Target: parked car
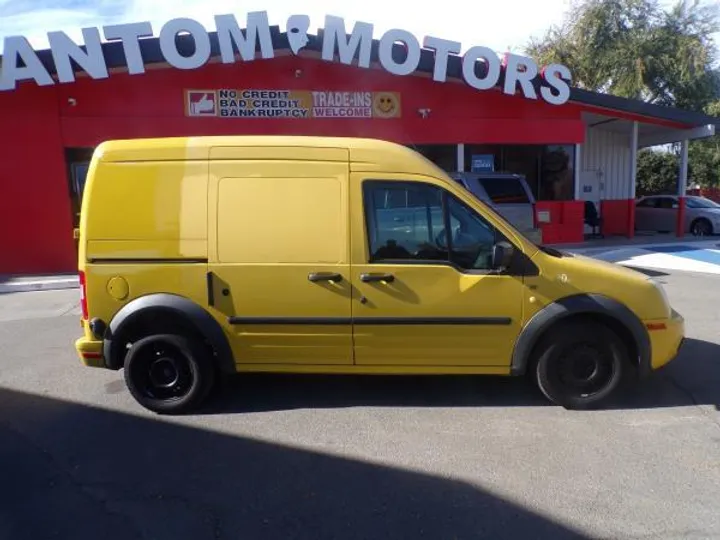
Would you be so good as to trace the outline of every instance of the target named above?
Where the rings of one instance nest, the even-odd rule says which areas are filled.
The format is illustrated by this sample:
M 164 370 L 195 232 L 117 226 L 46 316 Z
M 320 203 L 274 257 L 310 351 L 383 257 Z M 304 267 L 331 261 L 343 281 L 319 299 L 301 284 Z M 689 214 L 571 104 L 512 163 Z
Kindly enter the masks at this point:
M 523 175 L 511 173 L 497 173 L 493 172 L 481 173 L 456 172 L 449 175 L 462 185 L 476 197 L 490 206 L 509 221 L 515 228 L 524 233 L 535 231 L 534 220 L 534 209 L 535 199 Z
M 679 206 L 679 196 L 665 195 L 642 196 L 636 203 L 635 222 L 635 230 L 666 232 L 676 231 L 677 226 L 677 214 Z M 686 196 L 686 207 L 684 221 L 684 232 L 699 236 L 705 236 L 720 233 L 720 204 L 701 196 Z

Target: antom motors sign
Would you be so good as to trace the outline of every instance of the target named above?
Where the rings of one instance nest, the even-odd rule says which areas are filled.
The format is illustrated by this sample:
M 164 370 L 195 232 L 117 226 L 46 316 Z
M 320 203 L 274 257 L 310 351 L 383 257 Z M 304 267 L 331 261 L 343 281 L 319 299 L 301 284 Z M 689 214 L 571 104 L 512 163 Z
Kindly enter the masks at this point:
M 400 94 L 396 92 L 345 91 L 262 89 L 231 89 L 203 90 L 186 90 L 186 115 L 192 117 L 246 118 L 319 119 L 325 118 L 336 119 L 371 119 L 375 118 L 388 119 L 401 117 L 401 107 Z
M 569 100 L 571 76 L 569 69 L 561 64 L 549 64 L 540 69 L 533 59 L 507 52 L 501 59 L 495 51 L 485 46 L 471 46 L 461 55 L 462 46 L 460 42 L 429 36 L 424 37 L 422 42 L 411 33 L 401 29 L 389 29 L 378 40 L 377 56 L 380 67 L 391 74 L 405 76 L 414 73 L 419 67 L 423 50 L 431 51 L 433 58 L 432 79 L 439 82 L 446 82 L 448 61 L 451 56 L 460 57 L 463 81 L 477 90 L 494 89 L 502 79 L 502 92 L 511 95 L 519 94 L 531 100 L 540 99 L 559 106 Z M 74 82 L 76 77 L 75 64 L 92 79 L 104 79 L 110 76 L 101 41 L 121 42 L 128 74 L 133 75 L 145 73 L 146 68 L 139 41 L 154 36 L 151 22 L 145 22 L 103 26 L 101 35 L 99 27 L 82 28 L 83 46 L 75 42 L 63 31 L 55 31 L 47 34 L 56 75 L 52 76 L 24 36 L 9 36 L 4 38 L 3 66 L 0 75 L 0 91 L 14 90 L 19 82 L 32 81 L 41 86 Z M 267 12 L 248 12 L 245 30 L 241 29 L 234 15 L 228 14 L 214 16 L 221 62 L 228 64 L 260 58 L 274 58 L 276 49 Z M 175 18 L 165 23 L 160 30 L 158 38 L 160 50 L 165 62 L 176 69 L 191 70 L 204 66 L 211 58 L 211 39 L 208 30 L 199 22 L 189 18 Z M 327 15 L 320 34 L 322 60 L 370 69 L 374 36 L 372 24 L 358 21 L 348 33 L 343 18 Z M 306 14 L 291 15 L 286 22 L 287 43 L 293 54 L 299 55 L 309 42 L 310 19 Z M 194 43 L 191 52 L 179 50 L 176 36 L 188 34 Z M 393 52 L 397 43 L 404 45 L 405 53 L 402 59 L 396 58 Z M 536 91 L 533 81 L 539 77 L 542 83 Z

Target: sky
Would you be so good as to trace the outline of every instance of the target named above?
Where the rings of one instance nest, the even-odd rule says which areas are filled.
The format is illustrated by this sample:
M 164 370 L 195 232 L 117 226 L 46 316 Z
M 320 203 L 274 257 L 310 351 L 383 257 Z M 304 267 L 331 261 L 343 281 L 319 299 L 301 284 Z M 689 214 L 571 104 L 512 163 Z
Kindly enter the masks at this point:
M 420 39 L 426 35 L 461 41 L 464 50 L 473 45 L 484 45 L 499 51 L 520 51 L 531 35 L 542 35 L 547 27 L 562 20 L 562 15 L 569 5 L 569 0 L 481 0 L 447 3 L 431 2 L 432 9 L 422 9 L 417 2 L 385 0 L 340 1 L 314 0 L 182 0 L 0 0 L 0 37 L 11 35 L 22 35 L 28 38 L 35 49 L 47 48 L 47 31 L 64 30 L 77 41 L 81 42 L 80 28 L 84 26 L 100 26 L 109 23 L 151 21 L 156 36 L 164 22 L 175 17 L 190 17 L 200 22 L 209 30 L 215 30 L 213 15 L 228 13 L 235 14 L 242 28 L 245 14 L 250 11 L 267 11 L 271 24 L 277 24 L 284 28 L 288 15 L 302 13 L 310 16 L 312 34 L 324 25 L 324 15 L 336 15 L 344 18 L 348 30 L 358 20 L 374 24 L 376 39 L 388 28 L 400 28 L 409 31 Z M 451 4 L 454 9 L 445 9 Z
M 473 45 L 483 45 L 500 52 L 507 51 L 521 53 L 531 37 L 541 37 L 550 26 L 560 23 L 570 6 L 570 0 L 479 0 L 459 2 L 432 2 L 429 9 L 423 9 L 420 3 L 406 0 L 368 0 L 354 1 L 304 0 L 300 3 L 289 0 L 0 0 L 0 38 L 12 35 L 25 35 L 36 50 L 47 48 L 48 44 L 46 35 L 48 31 L 63 30 L 78 43 L 82 43 L 80 28 L 87 26 L 95 27 L 117 23 L 151 21 L 156 37 L 163 23 L 175 17 L 190 17 L 200 22 L 209 30 L 215 30 L 213 15 L 233 13 L 242 27 L 246 12 L 252 11 L 267 11 L 270 22 L 284 28 L 288 16 L 300 12 L 311 17 L 311 34 L 323 26 L 325 14 L 344 17 L 348 31 L 357 20 L 374 24 L 374 38 L 379 38 L 386 29 L 393 28 L 408 30 L 421 40 L 427 35 L 459 41 L 465 50 Z M 720 34 L 715 40 L 720 47 Z

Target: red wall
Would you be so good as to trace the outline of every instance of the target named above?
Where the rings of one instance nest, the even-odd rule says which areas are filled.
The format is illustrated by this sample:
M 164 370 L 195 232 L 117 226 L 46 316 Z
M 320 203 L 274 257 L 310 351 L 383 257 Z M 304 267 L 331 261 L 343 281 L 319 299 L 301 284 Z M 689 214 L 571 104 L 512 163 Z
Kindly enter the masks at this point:
M 57 95 L 54 89 L 26 85 L 21 91 L 0 93 L 0 113 L 3 125 L 0 152 L 0 274 L 57 272 L 68 271 L 76 267 L 76 253 L 72 236 L 72 219 L 65 162 L 58 118 Z
M 76 253 L 72 236 L 72 220 L 63 148 L 93 147 L 105 139 L 143 137 L 236 134 L 297 134 L 378 137 L 404 143 L 503 143 L 530 144 L 583 142 L 584 132 L 580 107 L 574 104 L 558 106 L 492 91 L 480 92 L 460 83 L 437 83 L 428 78 L 416 76 L 398 77 L 379 70 L 369 70 L 291 56 L 230 65 L 213 63 L 200 70 L 152 69 L 143 75 L 112 74 L 109 79 L 99 81 L 83 78 L 74 83 L 42 88 L 26 83 L 15 91 L 0 93 L 0 109 L 5 129 L 0 147 L 2 208 L 0 215 L 0 273 L 34 273 L 68 271 L 76 269 Z M 400 92 L 403 117 L 396 119 L 261 119 L 191 118 L 185 116 L 185 89 L 256 88 L 299 90 L 379 91 Z M 416 112 L 421 108 L 432 109 L 426 120 Z

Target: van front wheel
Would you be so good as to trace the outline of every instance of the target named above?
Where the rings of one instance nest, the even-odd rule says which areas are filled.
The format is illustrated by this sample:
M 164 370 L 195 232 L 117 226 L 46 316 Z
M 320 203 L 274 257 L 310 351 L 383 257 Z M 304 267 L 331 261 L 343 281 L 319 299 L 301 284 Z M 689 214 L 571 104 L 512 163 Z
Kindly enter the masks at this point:
M 147 409 L 158 413 L 173 414 L 184 413 L 198 406 L 207 395 L 214 382 L 214 370 L 201 343 L 183 336 L 172 334 L 158 334 L 149 336 L 133 343 L 125 358 L 124 365 L 124 375 L 126 384 L 131 394 L 138 403 Z
M 544 337 L 537 350 L 535 366 L 535 375 L 538 386 L 544 395 L 552 402 L 569 409 L 583 409 L 592 407 L 607 399 L 619 387 L 625 376 L 629 363 L 629 357 L 626 346 L 616 333 L 606 326 L 598 323 L 577 321 L 562 325 Z

